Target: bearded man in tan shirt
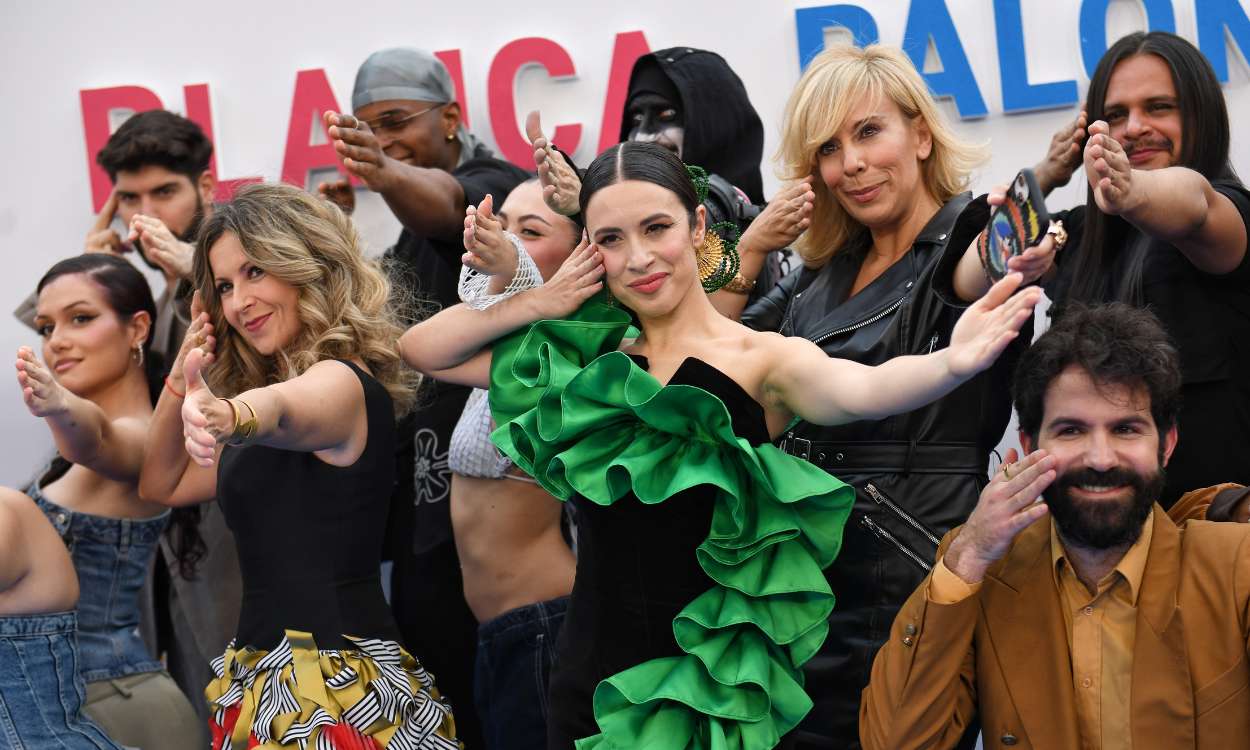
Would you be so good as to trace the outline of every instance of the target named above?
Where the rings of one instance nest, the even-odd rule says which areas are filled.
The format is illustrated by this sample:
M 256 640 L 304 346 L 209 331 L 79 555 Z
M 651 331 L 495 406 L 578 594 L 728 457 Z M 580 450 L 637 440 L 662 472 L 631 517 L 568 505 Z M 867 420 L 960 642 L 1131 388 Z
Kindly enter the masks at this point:
M 1013 391 L 1026 457 L 1017 462 L 1014 450 L 984 491 L 967 523 L 946 535 L 934 570 L 900 610 L 886 645 L 879 651 L 861 707 L 860 734 L 865 749 L 950 748 L 979 717 L 986 748 L 1123 749 L 1250 748 L 1250 526 L 1194 520 L 1178 526 L 1156 503 L 1164 485 L 1164 468 L 1176 445 L 1181 376 L 1176 350 L 1152 313 L 1118 304 L 1071 311 L 1020 360 Z

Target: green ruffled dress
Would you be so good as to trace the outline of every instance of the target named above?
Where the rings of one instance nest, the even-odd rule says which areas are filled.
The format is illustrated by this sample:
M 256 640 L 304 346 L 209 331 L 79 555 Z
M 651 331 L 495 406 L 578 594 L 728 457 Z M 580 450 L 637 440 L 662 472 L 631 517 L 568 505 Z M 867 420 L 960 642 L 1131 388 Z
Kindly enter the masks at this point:
M 498 428 L 492 435 L 495 445 L 555 497 L 566 500 L 576 494 L 605 507 L 632 492 L 644 504 L 659 503 L 696 484 L 716 487 L 710 533 L 696 551 L 699 566 L 715 584 L 684 607 L 672 623 L 681 656 L 652 659 L 606 678 L 594 692 L 593 711 L 601 733 L 578 741 L 577 750 L 771 749 L 813 706 L 803 687 L 801 667 L 823 643 L 835 600 L 822 572 L 836 557 L 854 496 L 853 489 L 809 463 L 786 454 L 771 444 L 753 446 L 735 435 L 726 405 L 706 390 L 687 385 L 664 386 L 617 349 L 631 322 L 625 311 L 591 300 L 569 319 L 538 322 L 494 343 L 489 399 Z

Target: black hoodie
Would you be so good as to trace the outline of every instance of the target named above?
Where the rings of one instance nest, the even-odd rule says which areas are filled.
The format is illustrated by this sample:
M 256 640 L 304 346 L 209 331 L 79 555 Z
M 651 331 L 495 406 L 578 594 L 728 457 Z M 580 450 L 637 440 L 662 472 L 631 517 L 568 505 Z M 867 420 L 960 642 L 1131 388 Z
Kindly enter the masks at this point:
M 641 66 L 658 65 L 680 93 L 684 120 L 683 161 L 703 168 L 712 174 L 719 175 L 741 190 L 758 206 L 764 203 L 760 169 L 763 153 L 763 126 L 742 82 L 721 56 L 713 52 L 686 47 L 678 47 L 653 52 L 638 58 L 631 73 L 630 91 L 634 90 L 636 76 Z M 622 118 L 620 141 L 626 140 L 632 127 L 627 118 Z

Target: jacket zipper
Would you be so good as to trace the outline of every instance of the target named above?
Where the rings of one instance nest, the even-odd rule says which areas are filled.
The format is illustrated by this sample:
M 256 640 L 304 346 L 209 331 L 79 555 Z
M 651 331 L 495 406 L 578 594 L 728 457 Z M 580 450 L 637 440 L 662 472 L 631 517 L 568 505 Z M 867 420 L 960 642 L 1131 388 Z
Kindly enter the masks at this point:
M 927 573 L 932 570 L 932 564 L 927 562 L 917 553 L 902 542 L 890 532 L 876 523 L 868 515 L 862 515 L 859 524 L 879 539 L 893 547 Z
M 872 324 L 891 314 L 897 310 L 906 299 L 906 295 L 897 300 L 887 308 L 868 318 L 850 325 L 828 332 L 812 339 L 813 343 L 818 345 L 829 338 L 838 335 L 856 330 Z
M 940 538 L 928 527 L 902 508 L 872 483 L 867 483 L 864 488 L 865 492 L 879 505 L 883 506 L 922 535 L 936 547 L 940 544 Z

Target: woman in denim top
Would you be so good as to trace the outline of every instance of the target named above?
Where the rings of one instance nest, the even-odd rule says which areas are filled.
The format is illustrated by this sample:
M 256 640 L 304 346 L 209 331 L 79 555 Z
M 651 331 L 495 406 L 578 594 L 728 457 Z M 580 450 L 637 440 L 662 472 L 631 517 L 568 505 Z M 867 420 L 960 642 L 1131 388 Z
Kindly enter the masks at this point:
M 189 702 L 144 646 L 138 634 L 139 595 L 170 512 L 161 506 L 139 500 L 137 487 L 144 441 L 152 413 L 152 398 L 145 366 L 155 310 L 151 293 L 141 273 L 125 260 L 106 254 L 85 254 L 56 263 L 39 283 L 36 327 L 43 340 L 41 363 L 28 346 L 18 350 L 17 377 L 25 403 L 33 415 L 46 419 L 60 453 L 52 468 L 27 490 L 69 549 L 78 578 L 78 671 L 86 683 L 86 712 L 119 744 L 151 750 L 172 750 L 205 745 L 206 735 Z
M 75 639 L 76 619 L 72 609 L 79 593 L 77 580 L 69 555 L 59 545 L 56 532 L 25 496 L 14 490 L 0 487 L 0 750 L 34 750 L 51 747 L 69 750 L 120 750 L 82 711 L 84 686 L 78 671 L 78 656 Z

